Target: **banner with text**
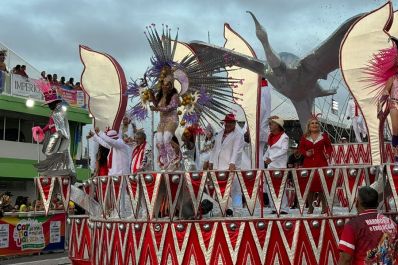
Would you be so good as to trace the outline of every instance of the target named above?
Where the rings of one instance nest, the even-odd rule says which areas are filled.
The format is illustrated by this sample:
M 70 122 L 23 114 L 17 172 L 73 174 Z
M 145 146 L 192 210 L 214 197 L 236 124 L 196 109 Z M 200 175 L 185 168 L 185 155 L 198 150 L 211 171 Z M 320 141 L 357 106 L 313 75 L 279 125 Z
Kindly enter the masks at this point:
M 0 219 L 0 256 L 12 256 L 24 254 L 37 253 L 44 251 L 64 250 L 65 244 L 65 220 L 66 216 L 65 213 L 61 213 L 49 216 L 39 216 L 29 217 L 7 216 Z
M 28 97 L 41 100 L 43 98 L 41 93 L 39 89 L 36 85 L 34 79 L 24 77 L 19 75 L 13 74 L 11 76 L 11 95 L 16 96 Z
M 85 95 L 83 91 L 77 90 L 72 90 L 66 89 L 61 86 L 53 86 L 53 89 L 56 89 L 58 96 L 60 97 L 70 105 L 76 107 L 80 107 L 84 108 L 85 106 Z

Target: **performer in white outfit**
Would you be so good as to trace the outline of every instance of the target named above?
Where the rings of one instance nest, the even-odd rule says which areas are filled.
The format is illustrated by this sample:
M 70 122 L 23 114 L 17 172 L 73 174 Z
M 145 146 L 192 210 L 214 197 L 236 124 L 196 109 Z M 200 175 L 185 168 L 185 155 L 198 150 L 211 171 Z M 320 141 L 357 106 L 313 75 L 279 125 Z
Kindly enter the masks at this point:
M 350 98 L 349 102 L 348 103 L 346 114 L 348 120 L 352 118 L 352 124 L 356 139 L 357 143 L 361 143 L 363 142 L 362 138 L 365 138 L 367 135 L 367 130 L 366 125 L 359 109 L 358 106 L 353 98 Z
M 284 123 L 283 119 L 276 116 L 274 116 L 269 119 L 269 123 L 270 133 L 268 140 L 268 147 L 264 155 L 264 162 L 267 166 L 268 169 L 279 169 L 286 168 L 287 166 L 288 155 L 287 154 L 289 146 L 289 138 L 284 131 L 283 127 Z M 282 198 L 281 211 L 282 214 L 286 214 L 289 212 L 288 199 L 285 193 Z M 270 201 L 270 206 L 273 212 L 276 213 L 275 206 L 270 195 L 269 185 L 264 185 L 264 190 L 268 193 Z
M 119 136 L 118 132 L 114 130 L 110 130 L 105 133 L 100 131 L 99 128 L 95 128 L 95 134 L 92 132 L 90 132 L 89 137 L 93 137 L 94 141 L 110 150 L 108 156 L 108 176 L 119 176 L 126 175 L 130 174 L 130 170 L 131 154 L 130 148 Z M 121 182 L 121 190 L 122 190 L 120 202 L 120 217 L 126 217 L 131 216 L 132 212 L 131 205 L 129 205 L 127 192 L 124 186 L 125 182 Z M 115 209 L 112 213 L 107 213 L 113 217 L 117 217 L 117 213 Z M 108 204 L 111 202 L 107 201 L 106 203 Z M 110 198 L 106 199 L 110 201 Z
M 235 170 L 240 168 L 240 163 L 243 150 L 243 137 L 242 130 L 236 126 L 237 119 L 234 114 L 226 114 L 224 121 L 224 130 L 220 131 L 215 138 L 215 144 L 210 157 L 209 169 L 222 170 Z M 232 184 L 232 203 L 233 207 L 242 207 L 242 194 L 240 186 L 236 175 Z
M 268 120 L 270 116 L 271 112 L 271 92 L 270 87 L 267 86 L 267 82 L 264 77 L 263 79 L 262 77 L 261 86 L 261 94 L 260 111 L 259 130 L 260 128 L 259 137 L 259 147 L 258 145 L 259 151 L 259 168 L 264 168 L 264 164 L 262 160 L 264 152 L 264 149 L 267 142 L 269 133 Z
M 93 139 L 101 145 L 111 150 L 108 156 L 108 161 L 109 175 L 114 175 L 118 176 L 123 175 L 128 175 L 130 172 L 130 165 L 131 157 L 128 155 L 132 152 L 128 149 L 131 148 L 121 139 L 119 137 L 118 133 L 114 130 L 109 130 L 106 134 L 100 131 L 96 127 L 96 133 Z

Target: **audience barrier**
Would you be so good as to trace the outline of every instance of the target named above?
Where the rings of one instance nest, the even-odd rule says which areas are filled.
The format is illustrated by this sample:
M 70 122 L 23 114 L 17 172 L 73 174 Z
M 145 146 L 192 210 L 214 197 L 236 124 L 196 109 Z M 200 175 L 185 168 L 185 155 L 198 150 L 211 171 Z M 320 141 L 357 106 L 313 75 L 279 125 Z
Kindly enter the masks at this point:
M 48 215 L 43 212 L 20 212 L 6 213 L 0 220 L 0 256 L 18 256 L 37 253 L 64 251 L 65 249 L 66 214 L 62 211 L 50 211 Z

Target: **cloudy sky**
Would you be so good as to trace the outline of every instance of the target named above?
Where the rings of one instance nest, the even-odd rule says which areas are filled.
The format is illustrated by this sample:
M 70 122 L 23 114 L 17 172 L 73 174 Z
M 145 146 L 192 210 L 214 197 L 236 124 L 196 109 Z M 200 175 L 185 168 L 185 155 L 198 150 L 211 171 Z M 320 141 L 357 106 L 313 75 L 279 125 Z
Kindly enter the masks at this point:
M 259 57 L 264 59 L 264 54 L 256 37 L 253 22 L 245 10 L 252 10 L 268 32 L 270 40 L 276 51 L 288 51 L 303 57 L 333 32 L 342 22 L 356 14 L 369 11 L 386 2 L 379 0 L 216 0 L 182 0 L 178 1 L 142 0 L 70 0 L 66 1 L 52 0 L 2 0 L 0 16 L 0 41 L 26 60 L 37 69 L 52 73 L 79 78 L 82 68 L 78 53 L 78 45 L 83 44 L 97 50 L 109 53 L 117 59 L 124 69 L 127 77 L 138 78 L 147 67 L 151 53 L 144 36 L 145 26 L 154 23 L 159 26 L 164 23 L 180 30 L 180 40 L 185 41 L 198 40 L 207 41 L 209 31 L 211 43 L 222 46 L 224 42 L 223 35 L 223 23 L 227 22 L 251 44 Z M 393 2 L 398 6 L 398 1 Z

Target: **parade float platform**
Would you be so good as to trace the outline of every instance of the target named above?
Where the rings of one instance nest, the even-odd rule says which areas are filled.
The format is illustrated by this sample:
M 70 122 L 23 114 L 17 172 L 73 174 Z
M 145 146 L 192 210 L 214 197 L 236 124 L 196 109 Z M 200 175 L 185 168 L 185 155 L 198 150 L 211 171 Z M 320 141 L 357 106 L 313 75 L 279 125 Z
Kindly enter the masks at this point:
M 70 227 L 69 256 L 73 264 L 279 264 L 336 264 L 339 256 L 338 245 L 339 237 L 346 222 L 356 214 L 355 205 L 357 190 L 360 185 L 371 185 L 377 179 L 382 179 L 384 184 L 377 187 L 382 189 L 383 200 L 380 204 L 380 209 L 395 220 L 398 214 L 396 210 L 397 196 L 398 167 L 389 164 L 379 167 L 366 164 L 369 159 L 369 151 L 365 145 L 335 145 L 332 160 L 333 166 L 326 168 L 236 171 L 237 172 L 148 172 L 134 176 L 118 176 L 96 177 L 86 182 L 83 189 L 92 198 L 96 198 L 103 212 L 99 215 L 69 216 L 67 222 Z M 188 192 L 195 210 L 199 213 L 199 203 L 204 193 L 217 201 L 212 213 L 195 220 L 180 220 L 176 214 L 177 202 L 183 192 Z M 268 183 L 276 208 L 280 208 L 282 191 L 286 189 L 288 193 L 297 195 L 299 205 L 287 215 L 271 214 L 269 208 L 263 208 L 259 199 L 264 181 Z M 327 214 L 321 214 L 319 207 L 311 214 L 306 214 L 305 202 L 310 184 L 315 174 L 319 174 L 326 197 L 329 210 Z M 233 218 L 225 216 L 233 175 L 236 175 L 246 202 L 246 207 L 235 210 Z M 165 193 L 170 211 L 167 217 L 153 219 L 156 203 L 159 199 L 161 187 L 165 187 Z M 127 217 L 120 210 L 122 189 L 126 189 L 133 214 Z M 145 213 L 143 217 L 139 210 L 140 204 L 145 204 Z M 287 185 L 289 176 L 295 185 Z M 109 215 L 104 213 L 115 212 L 118 214 Z

